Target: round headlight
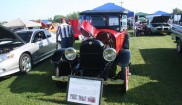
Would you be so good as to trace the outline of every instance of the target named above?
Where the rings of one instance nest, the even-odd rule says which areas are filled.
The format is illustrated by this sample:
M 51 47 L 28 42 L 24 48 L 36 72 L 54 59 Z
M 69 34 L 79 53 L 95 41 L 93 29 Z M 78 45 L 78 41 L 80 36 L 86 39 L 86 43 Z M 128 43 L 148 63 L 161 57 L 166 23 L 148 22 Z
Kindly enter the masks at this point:
M 115 60 L 116 56 L 116 50 L 112 48 L 108 48 L 104 50 L 103 55 L 104 59 L 107 61 L 111 61 Z
M 74 48 L 70 47 L 66 49 L 65 52 L 65 57 L 69 60 L 74 60 L 76 57 L 76 50 Z

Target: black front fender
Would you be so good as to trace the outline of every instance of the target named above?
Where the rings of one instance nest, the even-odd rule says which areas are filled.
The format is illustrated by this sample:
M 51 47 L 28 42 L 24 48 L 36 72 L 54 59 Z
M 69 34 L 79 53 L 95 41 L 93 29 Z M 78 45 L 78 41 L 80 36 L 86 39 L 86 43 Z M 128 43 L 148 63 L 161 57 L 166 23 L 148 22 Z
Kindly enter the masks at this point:
M 122 50 L 121 50 L 118 55 L 117 58 L 117 64 L 121 67 L 129 65 L 129 64 L 131 60 L 131 54 L 130 50 L 126 49 Z
M 64 58 L 64 53 L 66 49 L 65 48 L 61 48 L 61 49 L 56 50 L 53 55 L 51 61 L 53 64 L 59 64 L 65 57 Z

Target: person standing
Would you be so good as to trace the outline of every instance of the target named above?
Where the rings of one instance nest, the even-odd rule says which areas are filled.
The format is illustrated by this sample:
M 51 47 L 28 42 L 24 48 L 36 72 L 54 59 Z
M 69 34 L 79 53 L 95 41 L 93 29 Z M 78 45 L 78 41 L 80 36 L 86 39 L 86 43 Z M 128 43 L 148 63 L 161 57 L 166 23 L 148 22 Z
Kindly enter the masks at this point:
M 74 40 L 73 29 L 72 31 L 72 26 L 66 23 L 66 18 L 61 18 L 61 23 L 58 27 L 56 33 L 57 39 L 58 41 L 58 36 L 60 36 L 61 40 L 61 48 L 64 48 L 73 47 Z

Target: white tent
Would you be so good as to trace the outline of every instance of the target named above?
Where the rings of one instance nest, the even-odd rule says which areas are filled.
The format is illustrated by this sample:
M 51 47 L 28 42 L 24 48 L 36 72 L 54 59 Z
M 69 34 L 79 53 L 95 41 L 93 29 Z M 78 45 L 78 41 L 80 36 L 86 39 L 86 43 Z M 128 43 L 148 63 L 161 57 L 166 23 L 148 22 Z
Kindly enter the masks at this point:
M 19 19 L 16 19 L 2 25 L 8 28 L 22 28 L 35 27 L 41 27 L 41 25 L 42 24 L 31 21 L 23 19 L 17 18 Z

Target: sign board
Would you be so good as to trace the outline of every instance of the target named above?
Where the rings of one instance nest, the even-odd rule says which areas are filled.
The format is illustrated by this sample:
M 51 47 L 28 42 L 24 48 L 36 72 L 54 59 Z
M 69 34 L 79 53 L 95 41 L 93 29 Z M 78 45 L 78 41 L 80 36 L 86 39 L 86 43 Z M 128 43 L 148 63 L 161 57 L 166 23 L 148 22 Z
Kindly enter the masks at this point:
M 73 103 L 85 104 L 92 105 L 99 105 L 101 104 L 101 100 L 103 87 L 103 79 L 99 78 L 82 77 L 78 76 L 69 76 L 68 81 L 67 97 L 67 101 Z

